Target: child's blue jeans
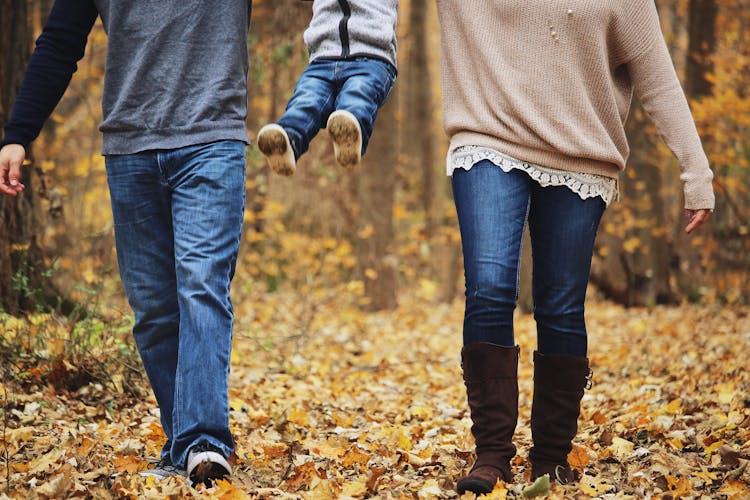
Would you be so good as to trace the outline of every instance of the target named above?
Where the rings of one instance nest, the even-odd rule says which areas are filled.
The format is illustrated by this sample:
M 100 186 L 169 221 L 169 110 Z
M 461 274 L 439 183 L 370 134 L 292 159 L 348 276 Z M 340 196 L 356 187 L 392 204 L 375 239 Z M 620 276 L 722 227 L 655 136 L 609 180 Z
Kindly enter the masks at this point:
M 299 78 L 294 93 L 287 106 L 285 114 L 276 122 L 287 131 L 296 159 L 307 151 L 311 140 L 325 126 L 331 113 L 337 110 L 345 110 L 350 112 L 358 119 L 362 133 L 362 155 L 366 151 L 377 112 L 388 96 L 396 78 L 396 68 L 389 63 L 378 59 L 365 57 L 358 57 L 344 60 L 318 59 L 311 62 Z

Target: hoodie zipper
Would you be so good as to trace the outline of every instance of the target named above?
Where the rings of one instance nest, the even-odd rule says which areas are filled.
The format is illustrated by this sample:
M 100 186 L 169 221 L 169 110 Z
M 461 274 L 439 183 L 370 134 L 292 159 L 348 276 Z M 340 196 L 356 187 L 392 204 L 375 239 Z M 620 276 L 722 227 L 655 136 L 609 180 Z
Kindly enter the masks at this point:
M 348 57 L 350 54 L 350 44 L 348 28 L 348 22 L 351 16 L 351 8 L 347 0 L 337 0 L 343 13 L 343 16 L 339 23 L 339 30 L 342 48 L 342 57 Z

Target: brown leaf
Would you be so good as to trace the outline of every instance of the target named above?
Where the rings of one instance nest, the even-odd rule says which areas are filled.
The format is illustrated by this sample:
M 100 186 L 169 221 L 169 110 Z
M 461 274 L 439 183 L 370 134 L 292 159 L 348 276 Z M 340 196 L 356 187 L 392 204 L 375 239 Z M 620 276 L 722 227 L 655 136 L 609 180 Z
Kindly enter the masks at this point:
M 51 499 L 56 498 L 64 498 L 69 491 L 72 479 L 71 471 L 72 467 L 63 468 L 64 471 L 54 476 L 36 489 L 36 493 L 42 498 L 47 498 Z
M 372 492 L 376 492 L 376 486 L 379 478 L 385 474 L 387 470 L 385 467 L 374 466 L 370 468 L 370 475 L 367 481 L 367 485 L 368 491 Z
M 304 487 L 308 487 L 312 482 L 313 478 L 317 478 L 320 479 L 325 477 L 325 473 L 318 470 L 313 462 L 309 461 L 297 467 L 295 467 L 290 477 L 284 483 L 289 487 L 291 491 L 297 491 Z
M 723 445 L 719 448 L 718 452 L 721 458 L 721 462 L 725 465 L 731 467 L 737 467 L 739 464 L 740 455 L 739 451 L 735 450 L 731 447 L 727 445 Z

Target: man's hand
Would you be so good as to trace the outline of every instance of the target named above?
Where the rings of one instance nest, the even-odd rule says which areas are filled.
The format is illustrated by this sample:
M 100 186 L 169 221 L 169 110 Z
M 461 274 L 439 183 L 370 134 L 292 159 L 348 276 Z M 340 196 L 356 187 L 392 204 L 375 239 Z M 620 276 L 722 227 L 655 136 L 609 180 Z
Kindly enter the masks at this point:
M 687 209 L 686 212 L 686 217 L 688 221 L 688 224 L 685 229 L 688 234 L 697 229 L 701 226 L 708 220 L 711 210 L 707 209 L 691 210 Z
M 21 174 L 21 167 L 25 159 L 25 150 L 23 146 L 16 144 L 9 144 L 0 149 L 0 192 L 6 195 L 15 196 L 24 190 L 25 186 L 20 182 Z

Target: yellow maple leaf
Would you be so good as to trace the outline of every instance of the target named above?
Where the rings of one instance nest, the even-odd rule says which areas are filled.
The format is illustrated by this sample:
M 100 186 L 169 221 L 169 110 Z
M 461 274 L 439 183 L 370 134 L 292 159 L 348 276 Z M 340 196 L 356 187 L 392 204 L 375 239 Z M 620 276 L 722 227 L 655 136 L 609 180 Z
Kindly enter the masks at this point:
M 583 493 L 592 497 L 598 497 L 612 490 L 613 486 L 606 483 L 601 478 L 588 476 L 584 476 L 580 481 L 580 488 Z
M 230 409 L 237 411 L 239 411 L 243 409 L 246 405 L 245 401 L 239 398 L 234 398 L 230 400 L 229 405 Z
M 711 454 L 717 450 L 726 443 L 722 440 L 719 440 L 704 448 L 707 456 Z
M 407 450 L 411 450 L 413 446 L 410 436 L 406 434 L 403 428 L 399 428 L 397 432 L 398 446 L 402 449 Z
M 293 408 L 287 415 L 287 419 L 291 422 L 297 425 L 304 427 L 310 425 L 310 417 L 309 413 L 304 410 L 300 408 Z
M 345 467 L 349 467 L 354 464 L 366 465 L 371 457 L 372 456 L 361 451 L 358 446 L 352 446 L 346 453 L 342 461 L 342 465 Z
M 218 480 L 215 484 L 219 491 L 213 495 L 223 500 L 244 500 L 249 497 L 247 494 L 238 488 L 230 482 L 226 480 Z
M 678 450 L 682 450 L 684 448 L 684 444 L 682 442 L 679 438 L 676 437 L 671 439 L 666 440 L 667 444 Z
M 681 400 L 678 398 L 673 400 L 665 407 L 664 411 L 667 413 L 672 414 L 676 414 L 680 412 L 681 410 Z

